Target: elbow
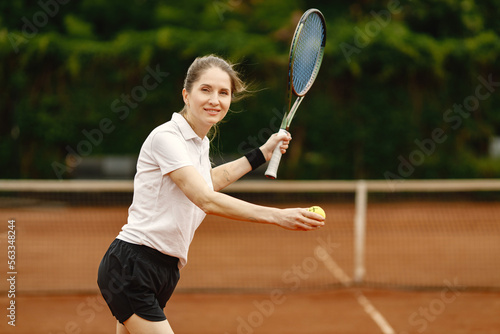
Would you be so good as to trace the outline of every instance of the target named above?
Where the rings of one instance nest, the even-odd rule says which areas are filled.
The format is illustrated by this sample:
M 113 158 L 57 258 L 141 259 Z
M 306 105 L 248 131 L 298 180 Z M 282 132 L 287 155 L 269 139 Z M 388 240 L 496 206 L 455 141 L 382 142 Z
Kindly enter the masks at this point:
M 211 192 L 203 195 L 199 197 L 197 201 L 197 205 L 204 213 L 208 215 L 217 213 L 217 206 L 214 200 L 214 195 L 217 193 L 214 191 Z
M 225 187 L 216 183 L 213 183 L 213 187 L 215 192 L 217 192 L 223 189 Z
M 198 204 L 198 206 L 204 213 L 208 215 L 213 214 L 213 210 L 214 211 L 212 206 L 211 203 L 207 202 L 202 202 Z

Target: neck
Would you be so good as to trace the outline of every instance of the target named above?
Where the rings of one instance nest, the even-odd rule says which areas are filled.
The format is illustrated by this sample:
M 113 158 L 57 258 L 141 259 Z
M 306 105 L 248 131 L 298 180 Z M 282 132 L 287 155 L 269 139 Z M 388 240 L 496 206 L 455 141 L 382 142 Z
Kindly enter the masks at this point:
M 186 120 L 196 134 L 202 139 L 207 135 L 210 130 L 211 126 L 207 127 L 200 124 L 194 120 L 191 119 L 190 114 L 186 108 L 181 114 Z

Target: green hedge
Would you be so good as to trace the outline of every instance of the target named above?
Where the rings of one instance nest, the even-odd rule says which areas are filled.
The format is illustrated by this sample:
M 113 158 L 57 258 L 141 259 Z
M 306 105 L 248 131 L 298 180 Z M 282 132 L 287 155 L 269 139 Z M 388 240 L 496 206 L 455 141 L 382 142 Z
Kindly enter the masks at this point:
M 221 132 L 214 144 L 216 154 L 241 154 L 275 130 L 286 102 L 287 59 L 289 44 L 298 17 L 308 7 L 319 7 L 327 19 L 328 37 L 325 57 L 319 77 L 305 99 L 292 125 L 292 145 L 280 170 L 280 178 L 458 178 L 499 176 L 500 161 L 487 157 L 490 137 L 500 135 L 500 66 L 497 58 L 500 53 L 500 22 L 495 15 L 500 9 L 499 1 L 484 1 L 480 4 L 473 1 L 371 1 L 322 4 L 312 1 L 279 1 L 249 2 L 237 0 L 189 1 L 167 5 L 160 1 L 130 1 L 126 3 L 114 0 L 42 0 L 30 5 L 19 0 L 0 4 L 0 117 L 0 168 L 2 178 L 70 178 L 81 157 L 117 154 L 137 154 L 144 139 L 154 127 L 170 119 L 170 114 L 182 108 L 181 89 L 186 69 L 196 56 L 214 52 L 236 62 L 245 79 L 252 83 L 253 95 L 231 107 L 234 111 L 221 126 Z M 70 152 L 76 152 L 76 160 L 67 159 Z

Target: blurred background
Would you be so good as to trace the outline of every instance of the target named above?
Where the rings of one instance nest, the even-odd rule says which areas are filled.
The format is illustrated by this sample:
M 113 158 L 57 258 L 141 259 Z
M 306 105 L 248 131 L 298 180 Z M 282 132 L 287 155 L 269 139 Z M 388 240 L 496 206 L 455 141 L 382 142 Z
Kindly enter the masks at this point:
M 186 70 L 195 57 L 215 53 L 236 63 L 245 80 L 252 84 L 253 95 L 231 106 L 234 112 L 226 118 L 213 144 L 212 153 L 214 161 L 219 162 L 244 153 L 265 141 L 278 127 L 286 103 L 287 61 L 289 46 L 298 19 L 306 8 L 317 7 L 325 15 L 328 31 L 325 58 L 319 75 L 292 124 L 293 144 L 280 170 L 280 178 L 317 179 L 497 178 L 500 174 L 500 61 L 500 0 L 382 1 L 216 0 L 212 1 L 106 0 L 48 0 L 36 2 L 13 0 L 0 3 L 0 178 L 74 179 L 79 178 L 133 178 L 135 161 L 143 141 L 152 129 L 170 119 L 171 113 L 182 109 L 181 89 Z
M 287 105 L 288 53 L 296 24 L 304 11 L 315 6 L 323 12 L 327 23 L 326 53 L 318 78 L 301 105 L 291 127 L 293 141 L 279 168 L 279 178 L 297 181 L 266 181 L 261 168 L 225 190 L 231 195 L 258 204 L 280 207 L 321 205 L 328 214 L 325 228 L 303 235 L 258 224 L 245 224 L 210 215 L 197 231 L 183 276 L 168 315 L 173 327 L 181 333 L 233 333 L 255 313 L 263 319 L 254 333 L 374 333 L 380 331 L 354 300 L 361 288 L 395 329 L 383 333 L 497 333 L 499 328 L 500 268 L 500 179 L 500 140 L 500 0 L 388 0 L 384 1 L 228 0 L 161 1 L 157 0 L 13 0 L 0 2 L 0 222 L 0 246 L 11 261 L 17 262 L 3 273 L 16 270 L 16 296 L 10 297 L 11 281 L 0 280 L 0 305 L 15 301 L 18 320 L 17 333 L 72 333 L 112 333 L 115 324 L 96 287 L 96 273 L 101 257 L 125 221 L 133 193 L 132 181 L 139 149 L 150 132 L 184 107 L 181 95 L 185 73 L 196 57 L 214 53 L 234 62 L 253 93 L 233 106 L 212 143 L 212 159 L 216 164 L 233 159 L 264 143 L 278 128 Z M 286 301 L 264 318 L 255 302 L 266 301 L 275 289 L 286 293 Z M 352 288 L 330 270 L 334 264 L 352 278 Z M 0 332 L 13 332 L 7 322 L 0 322 Z M 433 311 L 433 321 L 422 317 L 422 309 Z M 294 276 L 294 270 L 305 270 L 306 276 Z M 328 257 L 318 256 L 318 249 L 326 251 Z M 460 291 L 451 300 L 450 289 Z

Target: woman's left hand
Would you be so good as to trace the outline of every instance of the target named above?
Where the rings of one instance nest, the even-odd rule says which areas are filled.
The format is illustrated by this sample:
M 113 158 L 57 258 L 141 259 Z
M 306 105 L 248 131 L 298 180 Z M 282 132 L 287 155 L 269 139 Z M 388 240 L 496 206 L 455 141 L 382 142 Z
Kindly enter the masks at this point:
M 276 146 L 282 141 L 280 148 L 282 154 L 285 154 L 289 146 L 289 144 L 292 138 L 290 134 L 288 133 L 275 133 L 269 138 L 265 144 L 260 147 L 260 149 L 268 162 L 271 159 L 273 152 Z

